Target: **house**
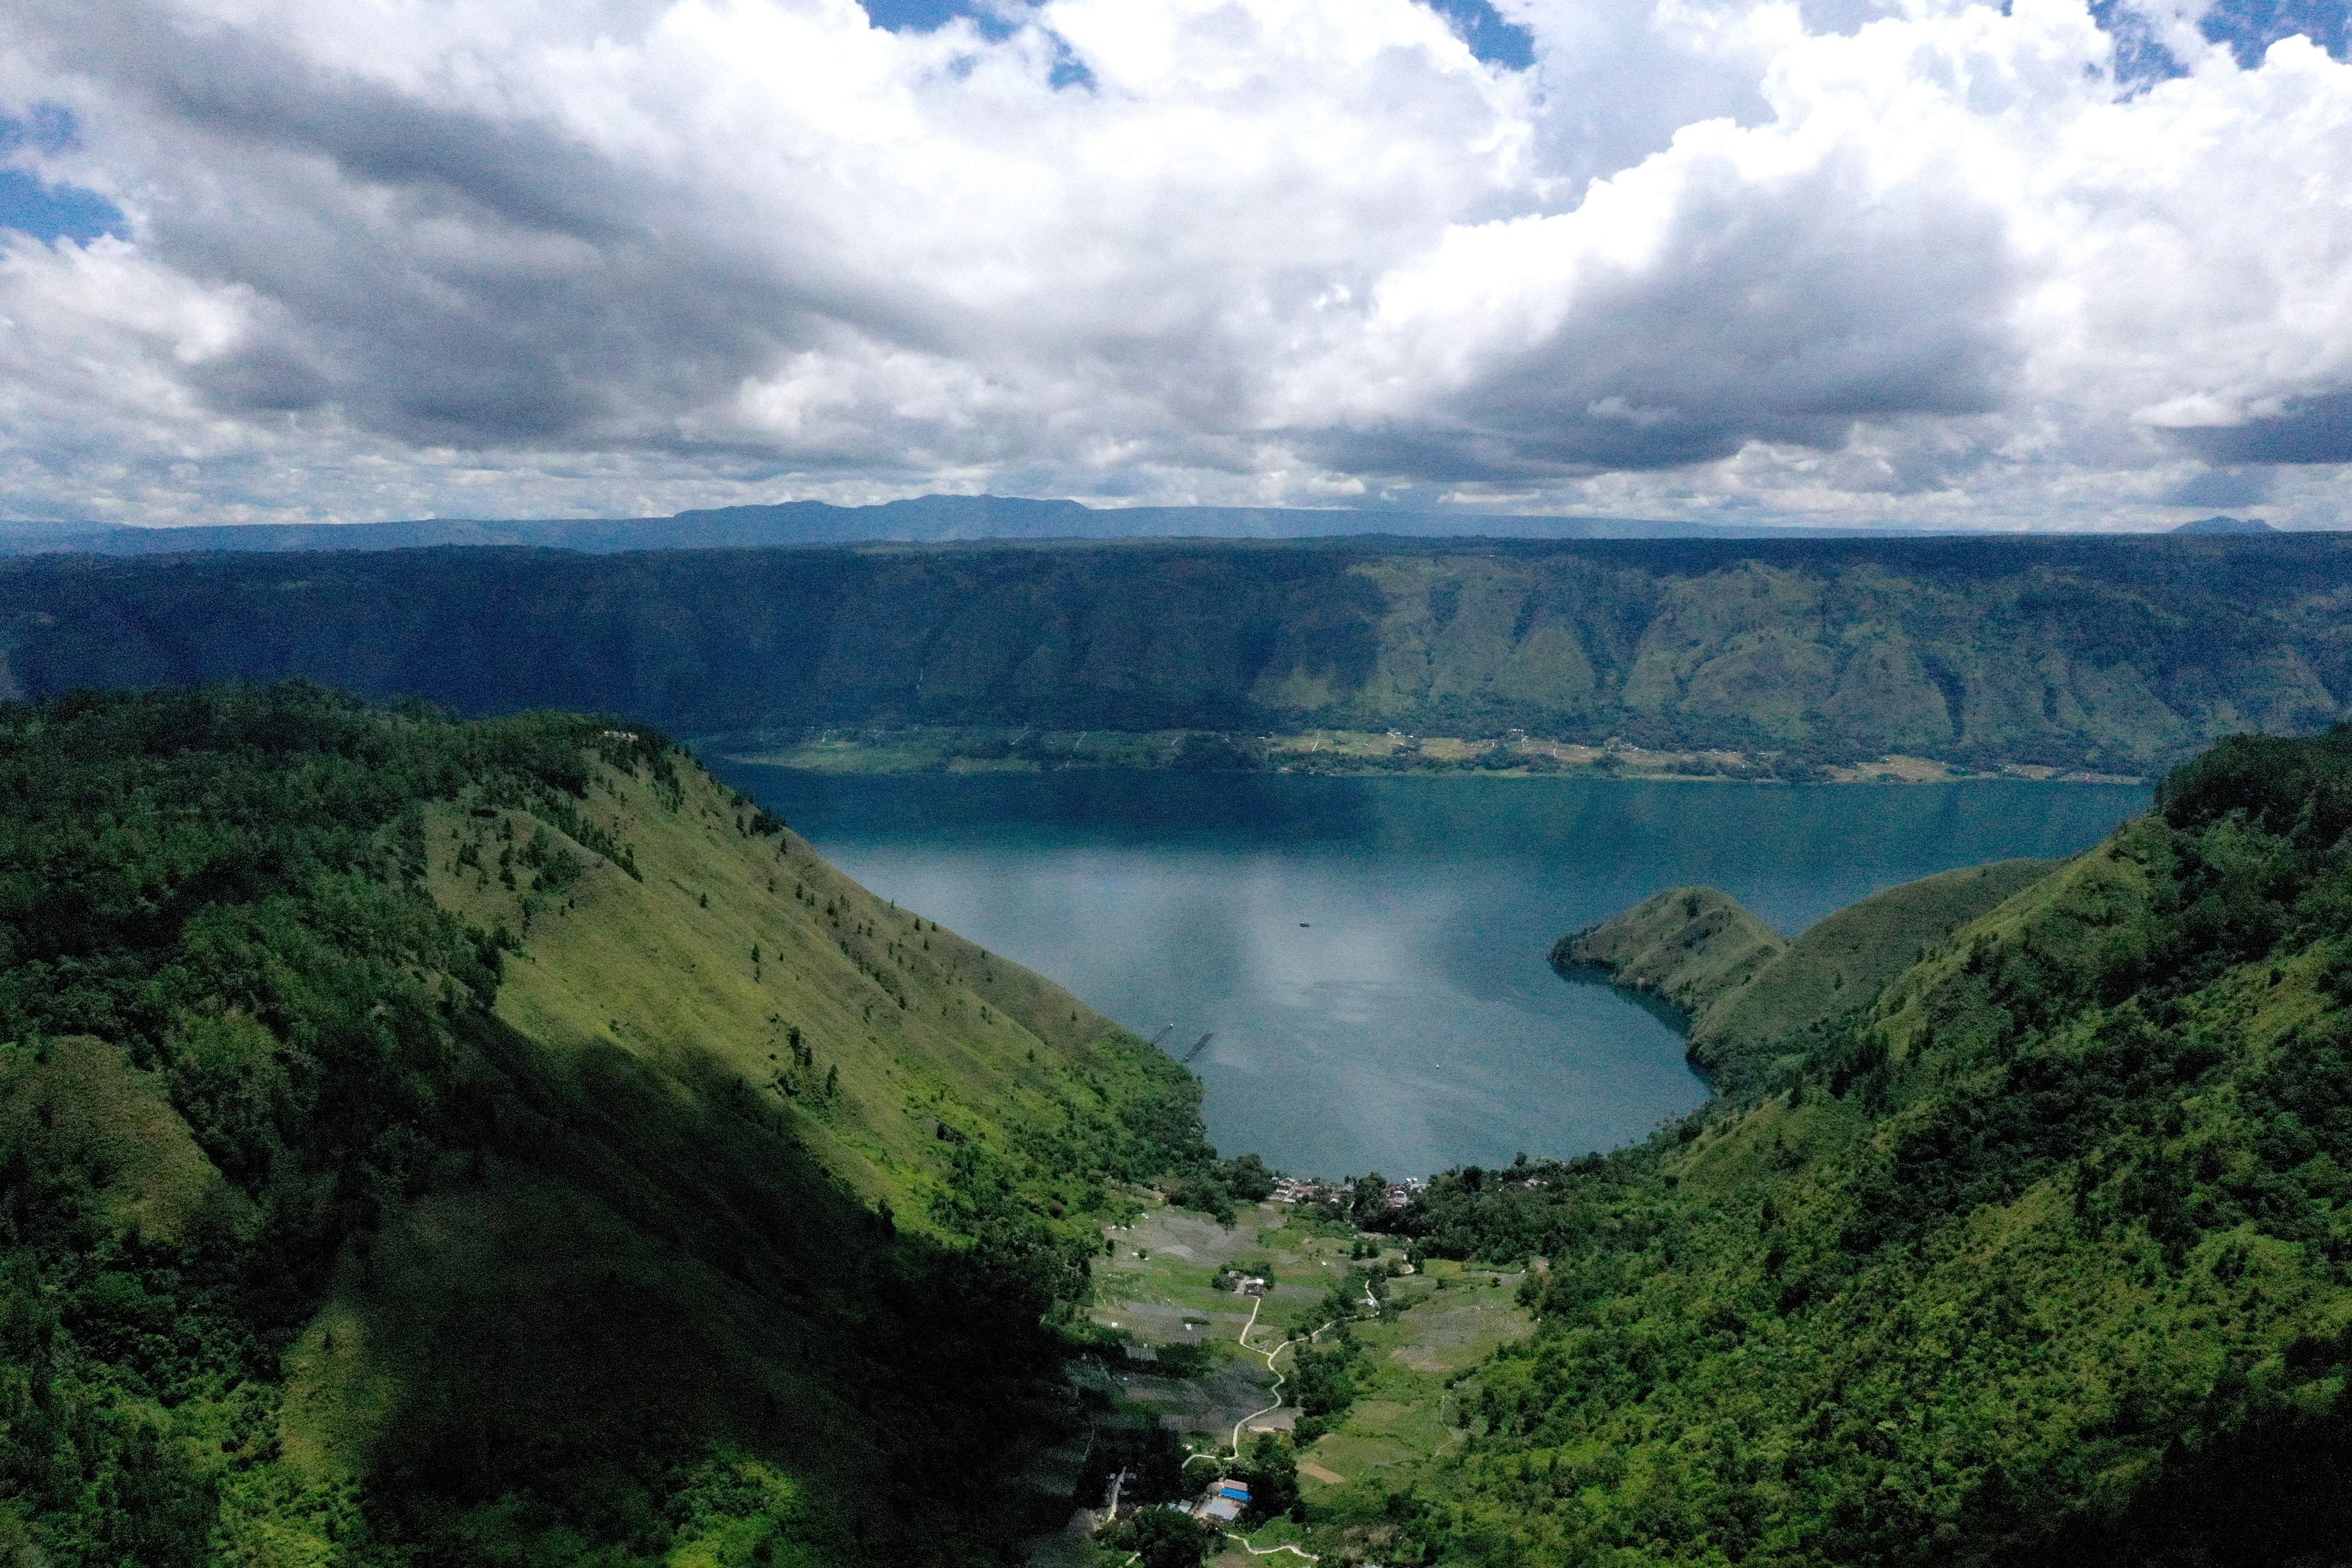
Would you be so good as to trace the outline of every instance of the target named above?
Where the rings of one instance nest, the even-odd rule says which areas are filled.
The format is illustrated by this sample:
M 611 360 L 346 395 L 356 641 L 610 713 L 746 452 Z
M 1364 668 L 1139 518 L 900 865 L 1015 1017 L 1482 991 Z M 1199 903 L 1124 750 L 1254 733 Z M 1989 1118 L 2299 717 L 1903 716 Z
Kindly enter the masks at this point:
M 1223 1524 L 1229 1524 L 1237 1521 L 1251 1501 L 1251 1490 L 1245 1483 L 1227 1479 L 1222 1479 L 1213 1483 L 1204 1500 L 1196 1511 L 1199 1517 Z

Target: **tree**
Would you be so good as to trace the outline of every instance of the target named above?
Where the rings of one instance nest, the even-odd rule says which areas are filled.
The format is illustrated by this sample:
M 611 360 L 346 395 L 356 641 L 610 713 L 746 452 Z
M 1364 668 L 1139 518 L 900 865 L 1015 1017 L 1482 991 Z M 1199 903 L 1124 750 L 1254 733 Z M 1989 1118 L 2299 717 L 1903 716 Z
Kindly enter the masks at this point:
M 1275 1175 L 1256 1154 L 1245 1154 L 1223 1163 L 1221 1175 L 1223 1185 L 1234 1197 L 1252 1201 L 1261 1200 L 1273 1195 L 1276 1184 Z
M 1323 1353 L 1302 1347 L 1296 1356 L 1294 1377 L 1298 1410 L 1305 1416 L 1329 1417 L 1343 1414 L 1355 1398 L 1356 1391 L 1349 1365 L 1351 1357 L 1344 1348 Z
M 1369 1228 L 1377 1220 L 1385 1218 L 1388 1213 L 1386 1202 L 1386 1182 L 1380 1173 L 1372 1172 L 1356 1179 L 1352 1190 L 1351 1214 L 1355 1223 L 1360 1227 Z
M 1111 1545 L 1139 1554 L 1140 1568 L 1198 1568 L 1220 1537 L 1214 1528 L 1175 1508 L 1148 1507 L 1138 1511 L 1108 1539 Z
M 1286 1514 L 1303 1518 L 1296 1458 L 1290 1447 L 1272 1433 L 1265 1433 L 1254 1444 L 1244 1473 L 1253 1493 L 1249 1512 L 1253 1520 L 1265 1521 Z

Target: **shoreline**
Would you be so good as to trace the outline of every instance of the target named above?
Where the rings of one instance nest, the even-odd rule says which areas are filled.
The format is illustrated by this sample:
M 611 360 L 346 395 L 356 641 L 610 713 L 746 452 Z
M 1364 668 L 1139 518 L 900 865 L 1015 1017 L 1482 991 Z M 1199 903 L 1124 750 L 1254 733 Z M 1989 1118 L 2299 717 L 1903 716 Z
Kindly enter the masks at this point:
M 1620 778 L 1653 782 L 1910 785 L 1987 781 L 2149 786 L 2148 776 L 2016 761 L 1981 768 L 1904 753 L 1835 764 L 1755 749 L 1644 747 L 1613 738 L 1598 744 L 1537 737 L 1515 731 L 1500 737 L 1469 737 L 1330 729 L 1252 735 L 1181 730 L 1146 732 L 969 728 L 843 729 L 793 736 L 732 735 L 697 738 L 693 747 L 731 763 L 835 775 L 981 774 L 1105 771 L 1242 772 L 1328 777 Z

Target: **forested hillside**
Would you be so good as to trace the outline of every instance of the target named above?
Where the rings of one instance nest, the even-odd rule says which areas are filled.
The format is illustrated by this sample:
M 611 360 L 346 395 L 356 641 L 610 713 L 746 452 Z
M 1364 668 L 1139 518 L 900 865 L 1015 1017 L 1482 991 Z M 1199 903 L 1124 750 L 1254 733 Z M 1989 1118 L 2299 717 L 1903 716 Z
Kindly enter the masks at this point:
M 1594 927 L 1560 938 L 1551 952 L 1555 968 L 1598 970 L 1621 987 L 1658 996 L 1688 1015 L 1689 1058 L 1722 1088 L 1735 1092 L 1871 1008 L 1882 988 L 1909 967 L 1921 952 L 2052 871 L 2055 862 L 2020 859 L 1955 870 L 1889 888 L 1831 915 L 1786 942 L 1729 895 L 1709 887 L 1670 889 Z
M 2050 874 L 2017 867 L 2021 891 L 1915 952 L 1852 1022 L 1783 1040 L 1728 1095 L 1640 1148 L 1610 1156 L 1449 1173 L 1392 1221 L 1433 1255 L 1546 1259 L 1524 1291 L 1541 1326 L 1456 1388 L 1468 1437 L 1408 1487 L 1334 1494 L 1330 1517 L 1382 1560 L 1525 1565 L 1581 1563 L 2246 1564 L 2337 1563 L 2352 1513 L 2352 729 L 2309 740 L 2233 739 L 2168 777 L 2154 811 Z M 1951 907 L 1966 885 L 1909 903 Z M 1792 990 L 1786 1011 L 1830 1017 Z
M 1203 1162 L 1195 1084 L 1176 1066 L 1045 982 L 856 887 L 656 735 L 562 716 L 455 724 L 419 706 L 382 712 L 310 686 L 99 696 L 0 707 L 0 1552 L 64 1568 L 234 1563 L 961 1563 L 1002 1559 L 1023 1531 L 1066 1517 L 1076 1459 L 1051 1458 L 1075 1427 L 1060 1364 L 1119 1184 Z
M 983 726 L 1006 731 L 1256 731 L 1317 726 L 1488 737 L 1517 727 L 1564 741 L 1761 750 L 1831 763 L 1901 752 L 1979 767 L 2021 762 L 2138 774 L 2237 731 L 2311 732 L 2336 719 L 2352 695 L 2352 541 L 2336 536 L 2206 538 L 1664 541 L 1194 543 L 680 551 L 602 557 L 505 549 L 119 560 L 51 557 L 0 563 L 0 694 L 303 674 L 378 697 L 420 694 L 473 714 L 545 706 L 635 712 L 692 736 L 798 732 L 812 727 Z M 1208 747 L 1208 760 L 1247 761 L 1246 752 Z

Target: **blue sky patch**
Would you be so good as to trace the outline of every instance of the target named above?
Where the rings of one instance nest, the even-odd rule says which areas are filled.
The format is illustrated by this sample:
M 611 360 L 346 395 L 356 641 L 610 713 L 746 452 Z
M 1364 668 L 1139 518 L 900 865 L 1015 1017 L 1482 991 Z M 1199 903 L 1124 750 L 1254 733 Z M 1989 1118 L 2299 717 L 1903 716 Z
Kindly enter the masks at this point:
M 2200 29 L 2209 40 L 2230 47 L 2242 68 L 2256 67 L 2271 44 L 2300 33 L 2339 60 L 2347 58 L 2348 45 L 2352 45 L 2352 7 L 2343 0 L 2221 0 L 2200 19 Z
M 123 214 L 110 201 L 93 192 L 68 185 L 49 185 L 27 171 L 0 166 L 0 229 L 16 229 L 37 240 L 68 239 L 84 242 L 106 234 L 121 234 L 123 229 Z
M 1008 36 L 1013 29 L 989 5 L 970 0 L 861 0 L 874 26 L 893 32 L 932 32 L 959 17 L 970 17 L 984 37 L 993 39 Z
M 1506 20 L 1487 0 L 1425 0 L 1450 21 L 1476 57 L 1487 64 L 1522 70 L 1534 63 L 1533 37 L 1528 31 Z
M 0 113 L 0 155 L 28 146 L 41 152 L 52 155 L 77 148 L 80 144 L 79 121 L 69 108 L 56 103 L 41 102 L 34 104 L 21 119 Z
M 1488 0 L 1423 0 L 1450 21 L 1477 57 L 1489 64 L 1524 69 L 1533 63 L 1533 39 L 1526 30 L 1506 20 Z M 1006 36 L 1013 30 L 986 0 L 861 0 L 874 26 L 891 31 L 930 32 L 959 17 L 971 18 L 984 37 L 993 39 Z M 1054 86 L 1092 85 L 1082 66 L 1074 60 L 1055 66 Z
M 44 242 L 63 238 L 82 242 L 123 230 L 123 214 L 110 201 L 94 192 L 70 185 L 50 184 L 33 172 L 0 162 L 0 229 L 15 229 Z M 51 155 L 79 146 L 79 127 L 70 110 L 58 104 L 37 103 L 22 118 L 0 114 L 0 161 L 26 148 Z
M 2346 58 L 2352 37 L 2352 6 L 2344 0 L 2221 0 L 2200 20 L 2200 28 L 2209 41 L 2229 47 L 2242 68 L 2256 68 L 2270 45 L 2284 37 L 2304 35 L 2338 59 Z M 2142 13 L 2120 0 L 2091 0 L 2092 16 L 2115 41 L 2116 80 L 2130 88 L 2142 88 L 2186 74 L 2182 65 L 2159 38 Z
M 2115 50 L 2115 77 L 2123 85 L 2137 89 L 2187 74 L 2178 59 L 2158 37 L 2155 30 L 2141 12 L 2116 0 L 2091 0 L 2090 8 L 2095 20 L 2112 38 Z
M 1093 90 L 1097 84 L 1089 68 L 1065 46 L 1060 46 L 1049 74 L 1049 85 L 1056 90 L 1074 87 Z

